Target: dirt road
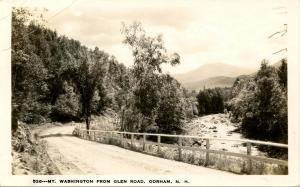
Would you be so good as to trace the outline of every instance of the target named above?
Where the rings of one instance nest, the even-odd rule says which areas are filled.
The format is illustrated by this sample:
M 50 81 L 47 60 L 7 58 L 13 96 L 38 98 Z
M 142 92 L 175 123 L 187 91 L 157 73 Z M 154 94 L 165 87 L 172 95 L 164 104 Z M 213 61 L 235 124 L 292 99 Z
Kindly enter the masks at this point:
M 72 136 L 73 126 L 57 126 L 59 127 L 54 127 L 44 130 L 40 135 L 47 141 L 48 147 L 48 153 L 51 159 L 56 165 L 62 174 L 68 175 L 69 174 L 79 174 L 102 175 L 118 174 L 129 175 L 159 175 L 190 174 L 215 175 L 231 175 L 232 173 L 225 172 L 175 161 L 160 158 L 128 150 L 112 145 L 107 145 L 80 139 L 76 137 Z

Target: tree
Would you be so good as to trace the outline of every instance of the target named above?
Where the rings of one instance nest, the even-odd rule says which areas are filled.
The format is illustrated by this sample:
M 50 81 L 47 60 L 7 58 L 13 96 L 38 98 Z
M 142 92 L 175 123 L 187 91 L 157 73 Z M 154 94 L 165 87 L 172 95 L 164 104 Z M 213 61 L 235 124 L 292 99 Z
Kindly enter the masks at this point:
M 45 27 L 42 20 L 40 21 L 32 18 L 31 10 L 22 8 L 13 8 L 12 17 L 12 60 L 11 64 L 12 72 L 12 130 L 17 129 L 17 120 L 29 123 L 38 123 L 52 120 L 57 121 L 66 122 L 71 120 L 84 118 L 87 123 L 87 128 L 89 128 L 89 120 L 91 114 L 102 114 L 110 104 L 114 110 L 117 110 L 116 103 L 116 93 L 120 93 L 130 87 L 127 82 L 127 75 L 131 75 L 126 67 L 119 64 L 117 60 L 97 48 L 94 51 L 82 46 L 80 42 L 63 35 L 59 35 L 54 31 Z
M 205 114 L 209 113 L 207 112 L 209 109 L 208 110 L 209 106 L 208 107 L 209 103 L 209 98 L 207 94 L 205 93 L 207 92 L 202 91 L 201 90 L 197 96 L 198 106 L 198 110 L 199 114 Z
M 281 86 L 285 89 L 287 89 L 287 61 L 286 59 L 282 59 L 281 62 L 281 64 L 278 70 L 277 71 L 279 79 L 279 82 Z
M 281 122 L 287 121 L 285 116 L 279 113 L 282 109 L 287 111 L 286 104 L 286 99 L 284 99 L 284 93 L 281 88 L 279 83 L 278 76 L 274 67 L 268 65 L 266 61 L 262 61 L 261 68 L 257 74 L 256 78 L 257 88 L 258 88 L 255 96 L 257 103 L 257 110 L 255 114 L 259 120 L 257 126 L 261 132 L 260 134 L 264 139 L 269 140 L 277 141 L 287 143 L 287 124 Z
M 241 121 L 241 128 L 242 132 L 245 137 L 286 143 L 287 141 L 287 96 L 284 87 L 279 85 L 281 82 L 279 74 L 275 67 L 268 65 L 268 61 L 262 61 L 260 69 L 254 77 L 248 79 L 240 85 L 237 82 L 234 86 L 239 87 L 238 92 L 235 87 L 235 97 L 230 102 L 232 112 L 234 117 Z
M 65 81 L 63 85 L 63 94 L 60 94 L 57 99 L 55 103 L 52 108 L 51 119 L 57 121 L 65 122 L 66 121 L 74 120 L 78 120 L 78 114 L 80 110 L 79 99 L 79 98 L 74 89 L 70 84 Z
M 105 74 L 105 66 L 108 60 L 108 55 L 97 48 L 93 51 L 88 51 L 86 47 L 81 47 L 79 59 L 76 62 L 75 66 L 71 67 L 70 72 L 70 77 L 76 87 L 78 92 L 80 96 L 80 100 L 82 112 L 82 116 L 84 117 L 86 124 L 86 129 L 89 130 L 90 128 L 90 120 L 91 112 L 92 108 L 91 107 L 92 101 L 95 91 L 99 84 L 101 84 L 103 78 Z
M 13 9 L 12 14 L 12 63 L 11 61 L 12 77 L 11 79 L 12 83 L 12 125 L 11 123 L 12 131 L 15 131 L 18 127 L 18 121 L 20 110 L 20 104 L 22 101 L 22 97 L 24 94 L 24 92 L 18 94 L 18 90 L 22 87 L 22 82 L 21 82 L 24 77 L 24 63 L 26 63 L 28 59 L 28 56 L 24 50 L 24 45 L 25 47 L 28 40 L 28 39 L 25 35 L 26 30 L 25 29 L 25 25 L 24 23 L 28 21 L 29 12 L 24 9 Z
M 181 101 L 183 98 L 180 92 L 180 84 L 173 78 L 169 75 L 162 75 L 160 80 L 161 88 L 161 95 L 160 95 L 158 107 L 157 112 L 157 116 L 155 120 L 157 124 L 159 133 L 181 133 L 182 131 L 182 124 L 183 126 L 182 120 L 184 119 L 183 104 Z
M 155 118 L 157 107 L 158 109 L 159 97 L 159 76 L 162 72 L 161 67 L 162 64 L 168 64 L 175 65 L 180 63 L 180 56 L 176 53 L 168 55 L 162 39 L 162 34 L 154 37 L 147 36 L 145 31 L 142 27 L 140 23 L 135 22 L 131 25 L 127 26 L 124 23 L 121 31 L 125 38 L 123 42 L 131 48 L 134 59 L 134 63 L 132 71 L 133 73 L 133 82 L 134 106 L 137 110 L 133 109 L 132 111 L 139 111 L 142 115 L 141 124 L 138 125 L 143 132 L 147 126 L 152 124 Z
M 47 83 L 48 75 L 48 71 L 44 63 L 43 55 L 36 53 L 35 48 L 36 43 L 33 43 L 33 38 L 40 41 L 39 45 L 46 44 L 41 35 L 35 35 L 31 32 L 29 32 L 29 25 L 32 25 L 32 21 L 31 14 L 28 10 L 21 8 L 14 8 L 12 14 L 12 58 L 11 62 L 12 76 L 12 114 L 13 122 L 17 121 L 16 119 L 26 122 L 34 123 L 38 123 L 41 121 L 45 121 L 44 117 L 48 115 L 51 109 L 45 98 L 49 91 Z M 33 28 L 33 31 L 40 31 L 44 29 L 41 25 Z M 12 124 L 13 127 L 17 128 L 16 124 Z M 47 48 L 45 45 L 45 52 Z
M 283 143 L 287 143 L 288 138 L 287 133 L 288 126 L 287 119 L 287 92 L 285 87 L 284 89 L 284 76 L 286 70 L 283 62 L 283 67 L 279 68 L 279 70 L 272 66 L 268 65 L 267 61 L 263 59 L 260 69 L 256 75 L 237 80 L 233 87 L 232 92 L 234 97 L 228 102 L 231 110 L 233 119 L 234 119 L 241 124 L 240 129 L 243 136 L 247 138 L 278 142 Z M 266 152 L 270 155 L 277 157 L 285 157 L 287 153 L 286 150 L 260 145 L 259 149 Z M 280 78 L 281 75 L 283 78 Z
M 199 115 L 217 113 L 222 113 L 224 110 L 224 101 L 223 97 L 221 93 L 221 89 L 217 88 L 212 88 L 214 89 L 208 89 L 200 90 L 197 96 L 198 105 L 198 109 Z
M 229 105 L 228 109 L 230 109 L 231 113 L 232 121 L 237 122 L 241 122 L 248 112 L 256 110 L 255 109 L 255 101 L 254 103 L 255 98 L 255 94 L 257 87 L 256 83 L 253 78 L 249 78 L 241 79 L 237 78 L 237 80 L 234 85 L 232 89 L 232 93 L 233 97 L 231 100 L 227 102 L 227 105 Z

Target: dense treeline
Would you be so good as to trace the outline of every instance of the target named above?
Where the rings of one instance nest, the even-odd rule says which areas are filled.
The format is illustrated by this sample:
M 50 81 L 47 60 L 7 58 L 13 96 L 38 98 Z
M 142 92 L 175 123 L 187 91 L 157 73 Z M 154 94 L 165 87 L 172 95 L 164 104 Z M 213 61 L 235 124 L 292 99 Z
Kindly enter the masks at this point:
M 198 96 L 197 94 L 198 107 L 198 111 L 199 115 L 204 115 L 218 113 L 223 113 L 224 111 L 224 99 L 222 94 L 221 93 L 221 88 L 216 88 L 212 89 L 208 89 L 200 90 Z
M 91 113 L 101 113 L 105 108 L 109 102 L 105 95 L 105 89 L 102 85 L 106 74 L 104 70 L 111 65 L 112 61 L 109 55 L 97 48 L 93 50 L 88 49 L 80 44 L 80 42 L 70 39 L 65 36 L 58 36 L 56 32 L 46 28 L 40 23 L 30 20 L 30 13 L 25 9 L 14 9 L 12 16 L 12 95 L 13 117 L 18 119 L 27 123 L 38 123 L 53 120 L 59 120 L 59 121 L 80 119 L 83 116 L 87 121 Z M 90 106 L 93 102 L 93 107 Z
M 233 99 L 228 103 L 232 113 L 232 118 L 236 121 L 241 123 L 241 131 L 244 136 L 248 138 L 258 139 L 268 141 L 272 141 L 284 143 L 287 143 L 288 139 L 288 135 L 287 128 L 288 130 L 287 115 L 287 63 L 286 59 L 283 59 L 279 68 L 268 65 L 268 62 L 264 60 L 261 64 L 260 70 L 253 76 L 247 76 L 238 78 L 234 84 L 232 91 Z M 269 152 L 277 152 L 270 148 Z
M 114 110 L 120 119 L 120 129 L 125 131 L 167 133 L 181 133 L 184 120 L 199 115 L 204 115 L 224 112 L 224 108 L 231 111 L 232 118 L 241 124 L 241 132 L 245 137 L 257 139 L 287 143 L 287 66 L 286 59 L 283 59 L 280 67 L 276 68 L 263 61 L 257 74 L 250 76 L 242 76 L 238 77 L 232 88 L 217 88 L 200 90 L 198 94 L 194 92 L 189 92 L 185 89 L 171 76 L 162 72 L 161 65 L 166 64 L 176 65 L 180 63 L 180 56 L 176 53 L 170 55 L 164 45 L 161 35 L 149 37 L 139 22 L 123 26 L 121 31 L 124 37 L 124 44 L 131 49 L 134 61 L 132 67 L 126 67 L 117 61 L 115 57 L 97 48 L 89 49 L 76 40 L 58 34 L 54 31 L 45 27 L 42 22 L 32 19 L 29 11 L 25 9 L 13 9 L 12 20 L 12 128 L 15 129 L 18 120 L 28 123 L 39 123 L 55 121 L 64 122 L 74 120 L 85 120 L 88 130 L 91 115 L 101 115 L 108 109 Z
M 122 130 L 131 131 L 170 133 L 181 133 L 184 119 L 193 116 L 193 105 L 191 100 L 187 95 L 185 91 L 177 81 L 169 75 L 162 73 L 161 66 L 162 64 L 167 63 L 173 65 L 180 63 L 180 56 L 176 53 L 172 54 L 168 54 L 163 42 L 161 35 L 153 37 L 147 36 L 140 23 L 134 23 L 128 26 L 123 25 L 122 32 L 125 38 L 124 42 L 132 51 L 134 62 L 132 69 L 130 69 L 131 73 L 129 84 L 130 88 L 127 88 L 123 96 L 125 104 L 122 111 L 121 118 Z
M 91 114 L 100 115 L 109 108 L 119 114 L 121 130 L 132 131 L 174 133 L 180 133 L 184 119 L 191 117 L 197 113 L 195 102 L 174 78 L 167 74 L 162 73 L 160 65 L 166 63 L 173 65 L 180 63 L 180 57 L 176 53 L 169 55 L 163 44 L 162 36 L 149 37 L 138 22 L 129 26 L 123 25 L 124 44 L 128 45 L 132 51 L 134 62 L 133 66 L 129 68 L 120 63 L 112 56 L 96 47 L 95 49 L 89 49 L 77 41 L 64 36 L 60 36 L 54 31 L 45 27 L 42 22 L 32 19 L 29 11 L 25 9 L 13 9 L 12 18 L 12 103 L 13 129 L 17 119 L 27 123 L 40 123 L 48 121 L 58 121 L 85 120 L 88 130 Z

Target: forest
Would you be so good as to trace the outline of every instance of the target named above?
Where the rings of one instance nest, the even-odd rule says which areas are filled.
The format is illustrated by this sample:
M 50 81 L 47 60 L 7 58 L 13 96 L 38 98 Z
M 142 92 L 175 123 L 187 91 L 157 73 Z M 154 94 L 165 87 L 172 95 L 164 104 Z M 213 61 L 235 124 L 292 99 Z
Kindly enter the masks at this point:
M 162 35 L 148 36 L 141 23 L 123 24 L 121 31 L 124 38 L 123 43 L 131 50 L 134 61 L 132 66 L 127 67 L 112 55 L 96 47 L 91 49 L 83 45 L 78 41 L 58 33 L 46 27 L 43 21 L 34 19 L 30 11 L 22 8 L 14 8 L 12 15 L 12 59 L 11 63 L 12 73 L 12 131 L 18 129 L 17 120 L 29 124 L 40 124 L 57 121 L 61 122 L 78 121 L 86 123 L 86 128 L 90 129 L 91 115 L 101 115 L 109 109 L 115 112 L 120 120 L 120 130 L 132 132 L 147 132 L 171 134 L 182 134 L 185 121 L 198 116 L 225 112 L 230 113 L 232 121 L 239 123 L 241 133 L 247 138 L 286 143 L 288 138 L 287 130 L 288 126 L 287 115 L 287 59 L 282 59 L 279 67 L 275 67 L 269 64 L 267 60 L 262 60 L 260 69 L 253 75 L 238 76 L 232 88 L 216 88 L 197 90 L 193 92 L 187 90 L 175 79 L 170 75 L 162 72 L 161 65 L 168 64 L 175 66 L 180 63 L 180 54 L 168 52 L 165 47 Z
M 89 49 L 77 41 L 64 36 L 60 36 L 54 31 L 47 28 L 42 24 L 30 20 L 30 13 L 25 9 L 14 9 L 12 20 L 12 94 L 13 118 L 28 123 L 40 123 L 54 121 L 68 122 L 72 120 L 85 121 L 88 130 L 91 115 L 101 115 L 108 107 L 118 113 L 121 119 L 121 130 L 145 132 L 158 132 L 165 133 L 173 131 L 179 134 L 184 118 L 192 117 L 196 109 L 195 102 L 187 96 L 187 92 L 175 79 L 161 71 L 161 64 L 166 63 L 174 65 L 180 63 L 180 56 L 176 54 L 168 54 L 163 44 L 162 36 L 151 37 L 147 36 L 140 23 L 134 23 L 128 26 L 123 24 L 124 44 L 131 48 L 135 64 L 131 67 L 126 67 L 113 56 L 97 48 Z

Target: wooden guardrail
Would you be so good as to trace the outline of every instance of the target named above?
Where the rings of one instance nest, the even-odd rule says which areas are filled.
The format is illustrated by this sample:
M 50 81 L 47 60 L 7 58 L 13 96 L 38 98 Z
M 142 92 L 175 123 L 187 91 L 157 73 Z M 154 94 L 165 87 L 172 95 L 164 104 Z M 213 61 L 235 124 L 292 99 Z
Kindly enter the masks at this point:
M 247 159 L 249 167 L 248 170 L 251 171 L 252 167 L 252 160 L 255 160 L 275 164 L 279 165 L 288 166 L 288 161 L 284 160 L 277 159 L 258 156 L 251 155 L 252 151 L 251 150 L 252 145 L 256 144 L 257 145 L 265 145 L 275 147 L 285 148 L 288 149 L 288 145 L 279 143 L 260 141 L 245 139 L 239 139 L 217 138 L 205 137 L 185 135 L 179 135 L 159 134 L 147 133 L 127 132 L 115 131 L 93 130 L 89 130 L 89 135 L 86 129 L 80 128 L 80 126 L 76 126 L 75 131 L 80 136 L 86 139 L 90 139 L 96 141 L 97 141 L 97 137 L 100 137 L 100 133 L 110 134 L 110 138 L 114 139 L 118 139 L 122 142 L 124 142 L 124 135 L 130 136 L 130 145 L 132 149 L 134 141 L 142 143 L 142 148 L 144 152 L 146 148 L 146 144 L 155 145 L 158 147 L 157 152 L 159 153 L 162 146 L 167 147 L 174 148 L 178 148 L 178 156 L 179 160 L 182 160 L 182 149 L 194 151 L 192 152 L 199 151 L 205 152 L 206 156 L 205 165 L 209 164 L 210 157 L 210 153 L 226 155 L 228 156 L 241 157 Z M 247 150 L 247 154 L 238 153 L 211 149 L 210 146 L 211 141 L 230 141 L 241 142 L 246 143 Z M 182 145 L 182 139 L 196 139 L 205 140 L 205 149 L 198 147 L 191 147 Z M 169 137 L 178 138 L 178 145 L 174 144 L 167 144 L 161 142 L 161 137 Z M 157 142 L 147 141 L 147 136 L 157 136 Z M 134 135 L 138 136 L 143 137 L 142 140 L 134 139 Z M 113 137 L 113 134 L 120 135 L 117 137 Z

